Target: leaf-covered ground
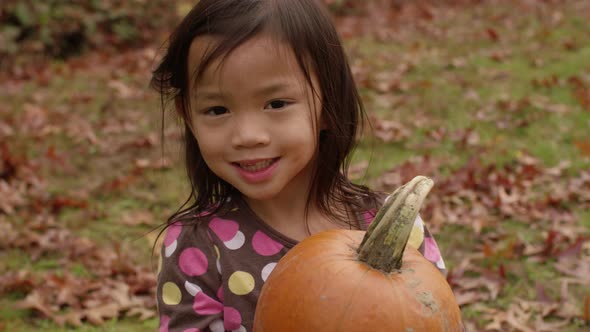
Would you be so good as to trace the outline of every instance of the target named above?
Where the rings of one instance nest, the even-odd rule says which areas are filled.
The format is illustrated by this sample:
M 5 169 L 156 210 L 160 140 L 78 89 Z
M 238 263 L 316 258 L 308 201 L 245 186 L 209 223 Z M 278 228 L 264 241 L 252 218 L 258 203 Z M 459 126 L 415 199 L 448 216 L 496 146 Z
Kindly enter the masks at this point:
M 336 18 L 372 121 L 355 155 L 350 176 L 373 187 L 389 190 L 420 173 L 433 177 L 436 183 L 422 215 L 437 237 L 450 271 L 448 278 L 459 301 L 468 331 L 590 331 L 590 2 L 583 0 L 553 1 L 485 1 L 476 6 L 456 0 L 457 6 L 413 5 L 387 8 L 377 0 L 375 6 L 347 8 Z M 154 294 L 156 257 L 150 250 L 158 232 L 150 231 L 162 223 L 186 198 L 187 190 L 178 149 L 179 135 L 174 118 L 166 114 L 165 149 L 161 150 L 159 98 L 146 88 L 159 44 L 115 55 L 95 52 L 62 62 L 53 62 L 37 69 L 26 68 L 3 74 L 0 83 L 0 311 L 0 331 L 139 331 L 156 329 Z

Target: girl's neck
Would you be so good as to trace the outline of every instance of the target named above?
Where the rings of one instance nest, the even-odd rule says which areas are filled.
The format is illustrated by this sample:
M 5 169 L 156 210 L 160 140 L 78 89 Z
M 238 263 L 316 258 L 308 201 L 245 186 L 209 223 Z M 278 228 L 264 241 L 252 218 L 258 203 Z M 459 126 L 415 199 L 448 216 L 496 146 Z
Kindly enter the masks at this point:
M 299 242 L 310 235 L 326 230 L 331 229 L 351 228 L 349 226 L 335 221 L 320 210 L 313 200 L 306 211 L 307 197 L 303 195 L 292 195 L 288 197 L 283 196 L 279 199 L 268 201 L 261 201 L 251 200 L 244 196 L 244 200 L 255 214 L 268 225 L 280 233 Z

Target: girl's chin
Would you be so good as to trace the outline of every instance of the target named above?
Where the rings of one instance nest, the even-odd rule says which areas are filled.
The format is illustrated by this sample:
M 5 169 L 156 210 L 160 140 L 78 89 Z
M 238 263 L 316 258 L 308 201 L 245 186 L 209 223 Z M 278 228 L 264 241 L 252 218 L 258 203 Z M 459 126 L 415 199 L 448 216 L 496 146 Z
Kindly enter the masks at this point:
M 254 191 L 256 192 L 241 191 L 242 194 L 244 198 L 248 201 L 268 201 L 273 199 L 277 197 L 278 196 L 274 193 L 268 192 Z

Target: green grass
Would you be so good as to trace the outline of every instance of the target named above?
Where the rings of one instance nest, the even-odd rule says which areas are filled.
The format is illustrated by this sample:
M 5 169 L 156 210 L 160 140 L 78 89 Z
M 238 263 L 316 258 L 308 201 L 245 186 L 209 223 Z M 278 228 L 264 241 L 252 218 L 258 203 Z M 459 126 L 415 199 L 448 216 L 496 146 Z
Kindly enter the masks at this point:
M 61 327 L 50 321 L 37 319 L 37 320 L 27 322 L 27 316 L 22 312 L 9 321 L 5 326 L 5 331 L 21 331 L 26 332 L 41 331 L 64 332 L 128 332 L 153 331 L 157 329 L 157 321 L 153 319 L 142 321 L 135 319 L 125 319 L 108 321 L 104 325 L 100 326 L 85 325 L 79 328 L 65 327 Z M 0 317 L 2 317 L 2 311 L 0 311 Z

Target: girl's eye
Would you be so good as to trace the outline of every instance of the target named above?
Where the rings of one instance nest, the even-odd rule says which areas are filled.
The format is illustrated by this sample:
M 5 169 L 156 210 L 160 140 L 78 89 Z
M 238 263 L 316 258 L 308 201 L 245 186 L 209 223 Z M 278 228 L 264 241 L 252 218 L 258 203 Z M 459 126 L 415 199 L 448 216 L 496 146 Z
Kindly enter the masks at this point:
M 222 115 L 228 112 L 228 109 L 224 107 L 220 106 L 216 106 L 214 107 L 208 108 L 205 112 L 206 116 L 207 115 L 217 116 Z
M 288 103 L 286 101 L 280 100 L 274 100 L 267 104 L 266 108 L 269 109 L 280 109 L 286 107 Z

